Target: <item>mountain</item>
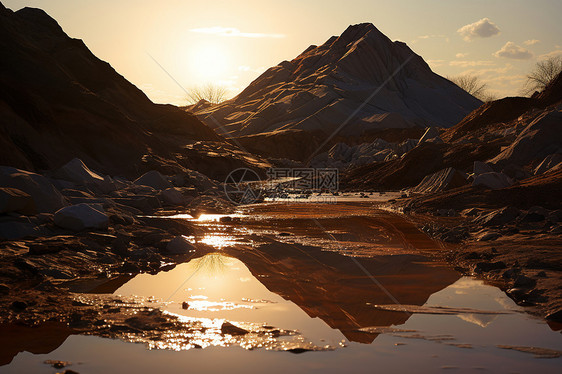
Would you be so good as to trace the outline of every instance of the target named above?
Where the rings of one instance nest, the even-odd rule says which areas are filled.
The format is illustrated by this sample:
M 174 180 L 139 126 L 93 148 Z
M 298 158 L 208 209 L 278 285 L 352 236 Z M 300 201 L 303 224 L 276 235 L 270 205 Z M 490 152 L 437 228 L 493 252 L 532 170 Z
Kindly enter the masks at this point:
M 216 106 L 199 105 L 191 109 L 211 127 L 217 128 L 214 119 L 223 126 L 216 131 L 235 137 L 242 137 L 291 130 L 300 130 L 326 137 L 349 119 L 349 124 L 341 129 L 339 135 L 357 137 L 373 131 L 391 128 L 409 128 L 415 126 L 432 126 L 449 127 L 455 124 L 482 103 L 446 79 L 432 72 L 426 62 L 403 42 L 393 42 L 370 23 L 351 25 L 340 37 L 332 37 L 320 46 L 311 46 L 292 61 L 285 61 L 267 70 L 236 97 Z
M 13 12 L 0 4 L 0 156 L 3 164 L 27 170 L 37 171 L 56 168 L 77 157 L 93 168 L 108 174 L 135 175 L 150 169 L 199 168 L 193 160 L 204 156 L 183 157 L 186 145 L 199 141 L 218 143 L 235 149 L 194 116 L 172 105 L 153 104 L 144 93 L 120 75 L 107 63 L 94 56 L 82 41 L 68 37 L 57 22 L 40 9 L 26 8 Z M 245 165 L 246 161 L 232 162 L 238 156 L 214 155 L 215 167 L 224 158 L 228 167 Z M 194 153 L 192 146 L 187 152 Z

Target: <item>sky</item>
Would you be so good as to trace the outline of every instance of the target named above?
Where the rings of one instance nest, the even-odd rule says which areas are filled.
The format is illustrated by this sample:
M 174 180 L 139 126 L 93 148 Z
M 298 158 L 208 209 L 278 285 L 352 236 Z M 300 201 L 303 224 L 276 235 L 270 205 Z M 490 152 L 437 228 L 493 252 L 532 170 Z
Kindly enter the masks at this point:
M 322 45 L 331 35 L 339 35 L 351 24 L 370 22 L 391 39 L 405 42 L 428 62 L 434 72 L 444 76 L 467 74 L 478 75 L 488 86 L 491 93 L 498 97 L 520 95 L 527 74 L 538 61 L 552 55 L 562 55 L 562 0 L 401 0 L 389 1 L 367 0 L 290 0 L 280 1 L 258 0 L 215 1 L 165 0 L 0 0 L 7 7 L 15 11 L 26 6 L 42 8 L 54 18 L 71 37 L 82 39 L 96 56 L 108 62 L 122 75 L 141 89 L 155 102 L 187 105 L 186 91 L 210 83 L 226 87 L 229 97 L 236 95 L 268 68 L 297 56 L 311 44 Z

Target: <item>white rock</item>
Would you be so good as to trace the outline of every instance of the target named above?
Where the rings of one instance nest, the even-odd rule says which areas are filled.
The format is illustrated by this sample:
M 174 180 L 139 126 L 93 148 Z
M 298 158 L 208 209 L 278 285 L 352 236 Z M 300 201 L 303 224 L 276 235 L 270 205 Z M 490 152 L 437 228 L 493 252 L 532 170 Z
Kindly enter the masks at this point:
M 166 247 L 166 252 L 170 254 L 186 254 L 191 252 L 195 250 L 195 246 L 184 236 L 177 236 L 168 243 Z
M 165 177 L 159 172 L 155 170 L 151 170 L 140 177 L 133 182 L 137 185 L 147 186 L 151 187 L 157 190 L 163 190 L 172 187 L 171 183 L 167 181 Z
M 512 185 L 513 181 L 508 176 L 503 173 L 491 172 L 487 172 L 489 173 L 484 173 L 476 176 L 472 184 L 473 186 L 477 186 L 481 185 L 491 189 L 500 189 L 508 187 Z
M 92 205 L 84 203 L 70 206 L 61 209 L 56 212 L 54 216 L 54 222 L 57 226 L 74 231 L 80 231 L 88 228 L 99 229 L 104 229 L 108 227 L 109 219 L 100 204 Z

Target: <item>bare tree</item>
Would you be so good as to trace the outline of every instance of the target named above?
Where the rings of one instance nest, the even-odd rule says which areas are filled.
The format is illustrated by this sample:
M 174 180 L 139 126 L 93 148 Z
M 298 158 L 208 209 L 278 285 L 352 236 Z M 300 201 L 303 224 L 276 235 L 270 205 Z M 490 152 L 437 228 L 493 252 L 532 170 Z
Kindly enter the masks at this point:
M 531 95 L 537 91 L 543 91 L 547 85 L 553 81 L 562 71 L 562 56 L 554 56 L 537 62 L 532 72 L 527 75 L 527 80 L 523 92 L 526 95 Z
M 226 98 L 227 91 L 225 87 L 211 83 L 204 85 L 195 87 L 188 90 L 187 100 L 192 103 L 195 104 L 202 100 L 205 100 L 212 104 L 217 104 L 225 100 Z
M 486 102 L 491 101 L 496 98 L 488 92 L 487 84 L 482 82 L 478 76 L 474 75 L 460 75 L 458 76 L 447 76 L 447 80 L 448 79 L 464 90 L 468 93 L 482 101 Z

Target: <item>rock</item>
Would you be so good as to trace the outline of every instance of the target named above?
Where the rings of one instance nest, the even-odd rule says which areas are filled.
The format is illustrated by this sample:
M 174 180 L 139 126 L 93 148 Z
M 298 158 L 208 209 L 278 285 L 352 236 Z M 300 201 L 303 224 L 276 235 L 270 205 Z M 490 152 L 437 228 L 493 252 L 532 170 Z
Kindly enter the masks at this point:
M 28 305 L 23 301 L 15 301 L 11 304 L 11 308 L 17 311 L 21 311 L 26 309 Z
M 168 188 L 172 187 L 171 183 L 167 181 L 161 173 L 155 170 L 151 170 L 140 177 L 133 182 L 133 183 L 137 185 L 148 186 L 153 188 L 157 190 L 164 190 Z
M 506 264 L 502 261 L 499 261 L 495 262 L 481 262 L 477 263 L 474 269 L 475 274 L 476 273 L 489 272 L 493 270 L 501 270 L 506 268 Z
M 557 310 L 559 311 L 552 312 L 546 315 L 546 320 L 560 322 L 562 322 L 562 310 Z
M 478 175 L 486 173 L 489 173 L 494 171 L 487 163 L 479 161 L 475 161 L 473 165 L 473 174 Z
M 185 254 L 192 252 L 196 249 L 194 245 L 184 236 L 177 236 L 169 242 L 166 246 L 166 253 L 174 255 Z
M 69 181 L 81 186 L 94 187 L 105 193 L 111 192 L 117 189 L 116 185 L 110 177 L 104 177 L 89 169 L 79 158 L 74 158 L 66 164 L 53 173 L 54 177 L 62 180 Z
M 562 154 L 560 153 L 554 153 L 544 158 L 544 160 L 534 169 L 534 173 L 535 175 L 542 174 L 548 171 L 553 169 L 557 169 L 562 163 Z
M 38 174 L 10 167 L 0 166 L 0 186 L 18 189 L 31 196 L 38 212 L 43 212 L 52 213 L 63 207 L 67 204 L 63 196 L 53 185 L 47 178 Z
M 140 272 L 141 271 L 139 267 L 134 263 L 129 261 L 125 261 L 122 266 L 118 268 L 118 271 L 121 273 L 126 273 L 135 274 Z
M 28 194 L 18 189 L 5 187 L 0 187 L 0 213 L 17 212 L 26 215 L 32 215 L 36 213 L 36 208 L 32 197 Z
M 497 232 L 486 232 L 479 236 L 478 241 L 492 241 L 497 239 L 502 236 L 501 235 L 501 234 Z
M 423 180 L 415 187 L 410 191 L 414 193 L 431 193 L 443 191 L 463 186 L 467 184 L 465 177 L 454 168 L 446 168 L 432 174 L 425 176 Z
M 188 302 L 184 302 L 186 301 L 182 302 L 182 309 L 186 310 L 190 307 L 189 306 Z
M 493 211 L 489 213 L 479 217 L 476 221 L 484 226 L 493 226 L 504 225 L 511 222 L 515 221 L 520 214 L 520 212 L 517 208 L 511 207 L 505 207 L 498 210 Z
M 160 193 L 160 197 L 162 201 L 166 204 L 174 206 L 177 206 L 184 205 L 186 200 L 181 192 L 178 188 L 167 188 Z
M 502 173 L 490 172 L 484 173 L 479 175 L 474 178 L 472 185 L 475 186 L 484 186 L 491 189 L 500 189 L 508 187 L 512 185 L 513 181 L 506 175 Z
M 74 231 L 80 231 L 86 229 L 107 229 L 109 223 L 109 219 L 102 207 L 85 204 L 79 204 L 63 208 L 57 211 L 54 216 L 54 221 L 56 225 L 62 228 Z
M 227 321 L 224 321 L 221 327 L 221 332 L 223 335 L 227 335 L 238 336 L 247 334 L 249 331 L 236 326 Z
M 438 209 L 436 213 L 437 216 L 446 217 L 454 217 L 458 215 L 455 209 Z
M 514 287 L 517 288 L 531 288 L 535 286 L 537 281 L 533 279 L 524 275 L 520 275 L 515 278 Z
M 0 240 L 12 240 L 39 235 L 41 231 L 40 231 L 38 227 L 33 224 L 29 222 L 12 221 L 0 222 Z

